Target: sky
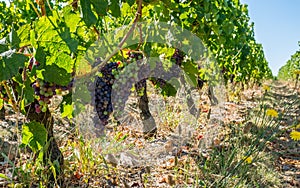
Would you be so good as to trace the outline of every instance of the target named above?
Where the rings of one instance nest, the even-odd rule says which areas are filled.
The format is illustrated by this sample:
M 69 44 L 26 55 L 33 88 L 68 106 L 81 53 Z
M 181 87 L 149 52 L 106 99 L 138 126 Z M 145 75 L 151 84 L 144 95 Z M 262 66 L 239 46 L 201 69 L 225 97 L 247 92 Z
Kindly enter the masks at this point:
M 257 42 L 262 44 L 265 54 L 265 56 L 274 75 L 277 75 L 278 71 L 291 57 L 297 50 L 300 50 L 298 43 L 300 40 L 300 0 L 240 0 L 241 3 L 248 5 L 248 9 L 251 23 L 254 22 L 254 26 L 255 38 Z
M 298 42 L 300 39 L 300 0 L 240 0 L 241 3 L 248 5 L 249 15 L 251 20 L 249 21 L 254 22 L 254 27 L 255 37 L 258 43 L 262 43 L 265 54 L 265 56 L 274 75 L 277 75 L 278 71 L 290 58 L 296 51 L 300 49 Z M 5 0 L 6 2 L 9 0 Z

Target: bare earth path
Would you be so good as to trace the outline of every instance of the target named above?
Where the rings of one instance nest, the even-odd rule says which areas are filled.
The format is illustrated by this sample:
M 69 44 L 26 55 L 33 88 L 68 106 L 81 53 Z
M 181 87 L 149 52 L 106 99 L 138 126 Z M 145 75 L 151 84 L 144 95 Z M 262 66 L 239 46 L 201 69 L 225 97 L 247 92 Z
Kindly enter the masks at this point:
M 283 114 L 283 121 L 280 122 L 281 126 L 279 128 L 283 130 L 282 134 L 278 135 L 269 148 L 272 153 L 276 156 L 277 160 L 277 169 L 284 183 L 284 187 L 300 187 L 300 143 L 291 139 L 289 135 L 291 129 L 284 130 L 288 127 L 294 125 L 298 125 L 300 122 L 300 102 L 299 91 L 294 90 L 294 86 L 288 83 L 276 81 L 272 83 L 270 94 L 269 92 L 266 98 L 267 102 L 275 108 L 278 112 Z
M 272 142 L 268 144 L 266 150 L 272 155 L 275 160 L 276 168 L 284 188 L 295 188 L 300 187 L 300 141 L 294 141 L 290 138 L 291 126 L 300 124 L 300 90 L 294 90 L 294 86 L 290 83 L 277 81 L 270 83 L 271 89 L 265 96 L 265 103 L 269 107 L 274 109 L 280 114 L 282 114 L 282 119 L 277 123 L 280 123 L 279 129 L 279 133 Z M 134 140 L 135 145 L 142 145 L 157 144 L 164 150 L 160 153 L 161 157 L 161 161 L 150 167 L 138 168 L 130 167 L 118 169 L 116 172 L 119 177 L 119 181 L 118 185 L 122 185 L 126 187 L 131 187 L 145 185 L 152 187 L 169 187 L 175 184 L 172 179 L 172 170 L 169 169 L 175 161 L 173 159 L 174 152 L 178 147 L 167 148 L 170 143 L 161 141 L 164 136 L 162 130 L 159 136 L 151 142 L 146 141 L 142 138 L 136 137 L 130 132 L 128 140 Z M 17 131 L 20 136 L 20 130 L 22 122 L 22 118 L 8 112 L 5 120 L 0 120 L 0 153 L 2 152 L 17 164 L 19 160 L 20 155 L 16 154 L 16 150 L 18 143 Z M 226 102 L 225 106 L 226 112 L 225 125 L 231 122 L 244 123 L 248 111 L 258 106 L 262 92 L 261 88 L 246 91 L 242 93 L 245 97 L 238 103 Z M 56 134 L 62 147 L 67 140 L 67 136 L 71 140 L 76 137 L 74 131 L 67 127 L 65 122 L 57 122 L 56 129 Z M 78 180 L 72 171 L 70 181 L 71 187 L 81 187 L 85 186 L 96 187 L 95 182 L 103 182 L 108 183 L 110 178 L 105 178 L 97 176 L 91 178 L 89 183 L 83 183 L 80 178 Z M 0 155 L 0 173 L 7 175 L 12 166 L 5 162 L 4 158 Z M 186 150 L 182 146 L 179 151 L 183 153 L 183 157 L 179 157 L 177 164 L 186 161 L 184 153 L 192 154 L 196 151 Z M 134 162 L 135 157 L 125 152 L 122 158 L 128 159 Z M 64 154 L 67 162 L 73 151 L 70 151 L 66 150 Z M 151 168 L 151 176 L 147 177 L 148 183 L 145 183 L 145 176 L 141 173 L 147 173 Z M 6 180 L 0 178 L 0 187 L 6 187 Z M 168 135 L 171 132 L 168 130 L 164 130 L 164 134 Z M 123 134 L 127 132 L 122 128 Z M 123 159 L 118 159 L 121 164 Z M 195 180 L 191 179 L 189 181 L 193 182 Z M 67 163 L 72 163 L 72 160 Z M 19 120 L 17 125 L 17 119 Z M 129 182 L 127 185 L 125 182 Z

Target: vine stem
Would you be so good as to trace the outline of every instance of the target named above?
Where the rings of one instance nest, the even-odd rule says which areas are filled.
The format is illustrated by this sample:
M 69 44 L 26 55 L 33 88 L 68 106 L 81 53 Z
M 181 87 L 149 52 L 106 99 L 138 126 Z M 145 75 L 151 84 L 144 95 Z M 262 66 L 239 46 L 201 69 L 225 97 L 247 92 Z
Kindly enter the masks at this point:
M 49 1 L 50 0 L 47 0 L 47 4 L 48 4 L 50 10 L 53 11 L 53 10 Z
M 39 7 L 40 5 L 42 16 L 46 16 L 46 11 L 45 4 L 45 0 L 39 0 L 38 3 Z
M 141 46 L 143 42 L 142 29 L 140 24 L 138 24 L 139 31 L 140 35 L 140 39 L 137 49 L 136 47 L 136 51 L 139 50 L 139 49 Z
M 100 36 L 100 33 L 98 29 L 94 26 L 93 25 L 93 29 L 96 34 L 97 34 L 99 40 Z
M 36 13 L 38 17 L 42 17 L 41 16 L 39 13 L 39 12 L 33 3 L 30 1 L 29 3 L 32 7 Z
M 12 105 L 13 110 L 16 112 L 18 112 L 18 110 L 17 106 L 15 102 L 15 100 L 11 93 L 10 92 L 9 87 L 8 87 L 6 82 L 4 81 L 2 81 L 2 85 L 3 85 L 10 100 Z
M 128 38 L 132 33 L 136 27 L 138 21 L 140 17 L 142 10 L 142 0 L 138 0 L 138 7 L 133 24 L 126 35 L 125 35 L 121 41 L 118 45 L 109 56 L 108 56 L 98 65 L 92 69 L 90 73 L 85 74 L 77 76 L 76 78 L 81 78 L 95 73 L 101 68 L 117 53 L 122 49 L 122 47 Z
M 140 40 L 137 48 L 136 51 L 138 51 L 143 42 L 142 30 L 141 25 L 142 24 L 138 24 L 138 27 L 140 35 Z M 142 11 L 140 11 L 140 13 L 138 14 L 138 18 L 139 20 L 142 16 Z

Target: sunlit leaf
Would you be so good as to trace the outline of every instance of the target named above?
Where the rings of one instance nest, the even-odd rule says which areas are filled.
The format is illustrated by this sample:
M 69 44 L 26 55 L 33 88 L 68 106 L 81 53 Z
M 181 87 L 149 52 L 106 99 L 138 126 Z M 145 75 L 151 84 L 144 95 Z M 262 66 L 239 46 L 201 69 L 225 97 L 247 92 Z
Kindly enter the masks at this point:
M 35 152 L 36 152 L 43 148 L 43 147 L 46 143 L 47 139 L 47 131 L 43 125 L 37 122 L 33 121 L 28 123 L 27 123 L 22 126 L 22 144 L 27 145 Z

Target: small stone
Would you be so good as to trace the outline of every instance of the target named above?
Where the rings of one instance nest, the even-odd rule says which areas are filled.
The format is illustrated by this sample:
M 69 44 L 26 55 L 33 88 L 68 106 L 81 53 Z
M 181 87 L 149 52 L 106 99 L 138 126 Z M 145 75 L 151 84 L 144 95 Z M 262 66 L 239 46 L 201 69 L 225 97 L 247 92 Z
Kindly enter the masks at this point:
M 138 157 L 132 154 L 127 152 L 124 152 L 120 154 L 120 156 L 119 165 L 121 166 L 130 167 L 128 166 L 132 167 L 135 167 L 139 165 Z
M 173 140 L 168 140 L 170 141 L 167 141 L 164 147 L 166 152 L 168 153 L 172 151 L 174 146 L 172 145 L 174 145 L 172 141 Z
M 175 185 L 175 183 L 174 176 L 169 174 L 170 175 L 167 175 L 166 179 L 166 183 L 167 183 L 171 186 Z
M 290 166 L 286 165 L 283 165 L 282 170 L 286 171 L 290 169 Z

